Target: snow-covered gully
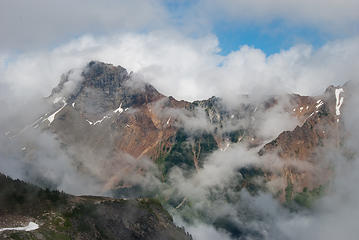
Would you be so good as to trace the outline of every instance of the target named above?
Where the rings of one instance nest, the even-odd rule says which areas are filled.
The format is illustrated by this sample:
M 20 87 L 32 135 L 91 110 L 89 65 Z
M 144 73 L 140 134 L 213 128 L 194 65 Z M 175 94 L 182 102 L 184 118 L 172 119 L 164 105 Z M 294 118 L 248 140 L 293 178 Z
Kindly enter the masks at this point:
M 29 224 L 27 226 L 23 227 L 6 228 L 2 228 L 1 227 L 0 232 L 7 231 L 31 231 L 35 230 L 39 228 L 39 225 L 33 222 L 29 222 Z

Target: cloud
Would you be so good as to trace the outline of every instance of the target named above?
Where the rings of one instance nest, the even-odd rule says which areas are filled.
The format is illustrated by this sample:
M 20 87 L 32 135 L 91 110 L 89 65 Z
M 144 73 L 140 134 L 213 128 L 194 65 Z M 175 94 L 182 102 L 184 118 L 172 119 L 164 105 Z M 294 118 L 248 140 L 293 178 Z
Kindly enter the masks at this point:
M 281 132 L 285 131 L 289 131 L 293 130 L 296 126 L 300 124 L 297 118 L 293 117 L 289 112 L 285 111 L 285 107 L 289 105 L 289 100 L 284 96 L 278 99 L 278 104 L 271 108 L 266 110 L 260 110 L 254 115 L 256 119 L 255 126 L 253 127 L 255 130 L 257 135 L 262 138 L 268 141 L 276 138 Z
M 342 148 L 336 149 L 326 149 L 326 153 L 322 155 L 323 161 L 331 162 L 335 173 L 328 186 L 326 195 L 317 201 L 309 211 L 290 211 L 281 205 L 270 195 L 261 193 L 255 196 L 249 195 L 246 191 L 234 192 L 231 183 L 236 181 L 239 174 L 237 170 L 242 167 L 259 166 L 267 168 L 276 164 L 285 164 L 278 159 L 276 163 L 268 162 L 268 159 L 259 158 L 255 151 L 251 151 L 234 145 L 225 152 L 217 151 L 210 155 L 198 173 L 190 177 L 177 169 L 173 170 L 170 175 L 171 187 L 175 193 L 186 199 L 191 207 L 187 213 L 185 208 L 175 219 L 177 224 L 186 226 L 187 230 L 197 239 L 208 239 L 212 238 L 237 239 L 233 232 L 239 231 L 242 235 L 240 239 L 258 239 L 301 240 L 308 239 L 329 240 L 341 238 L 352 240 L 356 239 L 359 233 L 356 224 L 359 214 L 357 206 L 359 198 L 359 192 L 356 184 L 359 179 L 359 163 L 357 147 L 359 133 L 357 125 L 359 114 L 353 110 L 359 102 L 357 80 L 349 85 L 346 91 L 345 103 L 342 117 L 346 130 L 342 130 L 345 137 Z M 218 229 L 218 219 L 226 219 L 225 229 L 232 229 L 231 235 L 222 229 Z M 182 219 L 181 216 L 197 218 L 203 221 L 190 224 Z M 299 163 L 298 167 L 306 167 Z M 205 232 L 211 232 L 209 237 Z M 198 216 L 194 212 L 199 212 Z
M 10 137 L 1 132 L 0 139 L 1 146 L 0 149 L 0 172 L 10 176 L 14 178 L 18 178 L 39 185 L 39 186 L 59 189 L 74 194 L 104 194 L 101 190 L 101 182 L 89 174 L 85 174 L 77 171 L 73 164 L 73 160 L 61 147 L 60 143 L 53 134 L 46 132 L 41 132 L 37 129 L 30 128 L 18 137 Z M 1 124 L 2 129 L 10 124 L 5 125 Z
M 50 2 L 45 0 L 36 0 L 32 1 L 20 0 L 5 0 L 0 2 L 0 31 L 2 38 L 0 46 L 0 50 L 25 50 L 37 48 L 47 48 L 81 35 L 89 33 L 94 34 L 104 34 L 121 32 L 126 31 L 142 31 L 149 28 L 154 29 L 157 27 L 164 26 L 167 21 L 167 13 L 161 1 L 153 0 L 134 0 L 130 1 L 122 0 L 113 0 L 102 2 L 94 0 L 82 1 L 59 0 Z
M 335 167 L 335 177 L 330 186 L 330 190 L 329 194 L 320 200 L 311 214 L 303 215 L 293 215 L 288 218 L 278 219 L 278 224 L 282 232 L 286 234 L 291 239 L 299 240 L 306 239 L 331 240 L 341 238 L 351 240 L 357 239 L 359 231 L 355 223 L 359 216 L 358 204 L 359 198 L 359 193 L 356 182 L 359 181 L 359 163 L 357 147 L 358 143 L 359 131 L 357 124 L 359 117 L 358 113 L 351 110 L 358 104 L 359 100 L 357 93 L 359 89 L 356 81 L 347 90 L 343 116 L 345 127 L 348 132 L 345 134 L 344 147 L 342 150 L 328 150 L 326 157 L 334 163 Z M 353 154 L 348 159 L 348 153 Z
M 164 94 L 187 100 L 205 99 L 214 95 L 226 98 L 233 102 L 237 101 L 239 94 L 267 95 L 286 92 L 294 92 L 306 95 L 316 95 L 322 93 L 325 87 L 331 84 L 342 84 L 347 81 L 357 79 L 359 74 L 356 70 L 359 54 L 358 37 L 330 42 L 317 50 L 308 45 L 296 45 L 289 49 L 272 55 L 267 56 L 260 50 L 245 45 L 225 56 L 218 55 L 219 48 L 217 38 L 212 35 L 200 38 L 192 38 L 177 32 L 169 31 L 156 31 L 144 34 L 122 34 L 109 37 L 101 37 L 85 36 L 58 47 L 50 51 L 24 54 L 8 62 L 5 69 L 0 73 L 3 77 L 2 82 L 12 86 L 11 92 L 17 95 L 24 95 L 37 94 L 46 95 L 56 85 L 60 75 L 72 68 L 82 68 L 89 60 L 98 60 L 122 66 L 141 75 Z
M 98 36 L 105 36 L 127 32 L 145 32 L 157 30 L 174 29 L 178 31 L 189 32 L 197 36 L 206 35 L 219 23 L 241 24 L 248 23 L 263 25 L 278 19 L 283 19 L 285 24 L 290 26 L 295 25 L 310 27 L 314 26 L 321 32 L 339 33 L 339 36 L 353 36 L 359 32 L 357 25 L 359 19 L 358 15 L 359 5 L 356 0 L 335 0 L 327 1 L 323 0 L 311 1 L 307 0 L 301 1 L 292 0 L 288 1 L 282 0 L 276 1 L 244 0 L 238 1 L 232 0 L 216 1 L 201 0 L 195 1 L 151 0 L 135 0 L 131 1 L 121 0 L 110 0 L 105 3 L 94 0 L 82 1 L 59 0 L 50 2 L 43 0 L 35 0 L 30 2 L 25 0 L 3 0 L 0 4 L 0 31 L 2 38 L 0 45 L 0 51 L 7 51 L 14 52 L 38 49 L 48 49 L 85 34 L 90 34 Z M 179 7 L 170 7 L 172 4 Z
M 220 239 L 225 240 L 229 240 L 232 238 L 225 232 L 216 230 L 213 226 L 204 224 L 202 223 L 198 223 L 194 225 L 186 225 L 184 222 L 183 224 L 179 223 L 180 225 L 184 225 L 187 232 L 191 233 L 193 239 L 198 239 L 198 240 L 202 239 L 211 240 L 216 240 Z
M 213 95 L 223 97 L 233 104 L 238 100 L 238 94 L 254 94 L 260 97 L 287 92 L 296 92 L 309 95 L 322 93 L 329 84 L 341 84 L 348 80 L 357 81 L 359 75 L 357 68 L 359 49 L 357 37 L 328 43 L 317 51 L 307 45 L 298 45 L 267 57 L 261 50 L 245 46 L 225 56 L 218 55 L 218 40 L 214 35 L 198 38 L 192 38 L 174 31 L 156 31 L 141 34 L 131 33 L 102 37 L 84 36 L 49 51 L 25 53 L 14 58 L 3 57 L 0 74 L 2 113 L 0 120 L 1 129 L 8 125 L 9 115 L 14 116 L 21 113 L 21 121 L 30 123 L 34 112 L 41 112 L 42 106 L 34 104 L 34 100 L 49 95 L 53 87 L 57 85 L 61 75 L 72 68 L 82 69 L 89 60 L 98 60 L 122 66 L 141 75 L 163 93 L 181 99 L 192 100 L 200 98 L 207 98 Z M 287 212 L 276 214 L 276 206 L 269 197 L 249 198 L 228 204 L 223 199 L 228 196 L 236 200 L 239 194 L 225 188 L 237 174 L 238 168 L 263 163 L 258 160 L 257 152 L 235 146 L 226 152 L 216 152 L 209 157 L 206 163 L 199 173 L 191 178 L 185 177 L 183 172 L 173 172 L 170 177 L 179 195 L 188 196 L 195 200 L 195 208 L 201 210 L 212 210 L 215 217 L 229 215 L 240 228 L 268 231 L 275 221 L 275 229 L 289 235 L 293 240 L 292 232 L 297 232 L 299 236 L 318 236 L 317 229 L 329 226 L 343 234 L 353 234 L 357 232 L 351 224 L 344 226 L 338 224 L 346 219 L 353 219 L 347 214 L 357 217 L 356 208 L 357 192 L 354 185 L 344 185 L 357 182 L 356 171 L 344 170 L 339 175 L 344 176 L 343 180 L 339 180 L 333 200 L 324 200 L 326 208 L 309 216 L 305 215 L 294 216 Z M 83 183 L 87 179 L 75 174 L 71 161 L 63 153 L 56 140 L 51 135 L 39 137 L 38 142 L 44 157 L 40 158 L 38 171 L 60 180 L 62 188 L 74 192 L 79 188 L 70 185 L 73 182 Z M 270 216 L 262 221 L 243 221 L 246 215 L 234 214 L 233 208 L 242 214 L 252 202 L 257 202 L 259 216 Z M 263 121 L 262 135 L 269 137 L 274 135 L 281 129 L 273 129 L 275 123 Z M 357 130 L 355 111 L 350 111 L 355 115 L 344 120 L 350 129 Z M 0 169 L 10 172 L 20 166 L 7 164 L 7 161 L 1 161 Z M 2 151 L 2 157 L 17 157 L 20 153 L 19 149 L 8 152 Z M 198 236 L 204 236 L 204 231 L 213 231 L 205 225 L 199 225 Z M 356 146 L 358 133 L 353 130 L 351 146 Z M 275 111 L 269 117 L 280 119 L 281 112 Z M 344 196 L 350 196 L 346 206 L 340 205 Z M 336 235 L 330 232 L 322 232 L 323 236 Z M 227 236 L 226 232 L 217 232 L 218 236 Z M 212 193 L 219 198 L 211 201 Z M 358 105 L 348 104 L 353 110 Z M 2 144 L 1 150 L 10 146 Z M 111 168 L 113 163 L 109 161 L 107 167 Z M 335 155 L 340 162 L 342 155 Z M 58 170 L 58 175 L 53 173 L 53 169 Z M 188 128 L 199 127 L 190 124 Z M 259 206 L 269 206 L 261 210 Z M 56 161 L 53 165 L 48 159 Z M 353 170 L 358 168 L 353 163 Z M 159 186 L 168 190 L 167 186 Z M 89 192 L 97 191 L 89 188 Z M 149 175 L 144 178 L 152 179 Z M 13 172 L 14 176 L 20 172 Z
M 352 0 L 329 0 L 331 1 L 321 0 L 314 1 L 306 0 L 301 1 L 289 0 L 269 0 L 265 1 L 257 0 L 217 0 L 213 1 L 205 0 L 201 0 L 192 7 L 192 16 L 200 16 L 202 21 L 211 22 L 218 20 L 226 20 L 232 23 L 239 23 L 248 22 L 253 23 L 266 24 L 274 20 L 283 19 L 288 25 L 297 25 L 301 26 L 314 27 L 322 31 L 333 33 L 347 34 L 358 33 L 358 28 L 357 24 L 359 20 L 359 16 L 357 13 L 359 9 L 359 5 L 358 1 Z
M 357 67 L 359 52 L 358 37 L 331 42 L 316 51 L 309 45 L 294 46 L 288 50 L 268 56 L 264 54 L 261 50 L 245 46 L 225 56 L 218 55 L 218 42 L 215 36 L 211 35 L 200 38 L 192 38 L 175 31 L 156 31 L 142 34 L 131 33 L 102 37 L 85 36 L 48 51 L 41 51 L 26 53 L 16 56 L 3 55 L 0 69 L 1 101 L 3 109 L 8 114 L 2 114 L 0 118 L 2 123 L 20 113 L 24 116 L 21 120 L 31 119 L 41 107 L 37 105 L 41 98 L 49 95 L 53 87 L 57 85 L 62 74 L 71 69 L 81 69 L 91 60 L 98 60 L 117 65 L 121 65 L 130 71 L 134 71 L 152 84 L 161 92 L 166 95 L 171 95 L 179 99 L 191 100 L 205 99 L 215 95 L 226 99 L 233 103 L 238 102 L 238 94 L 248 94 L 262 96 L 281 93 L 294 92 L 306 95 L 312 95 L 321 94 L 329 84 L 341 84 L 349 80 L 355 80 L 359 78 Z M 266 126 L 262 135 L 276 135 L 277 132 L 265 132 Z M 288 120 L 288 129 L 292 126 Z M 267 122 L 272 127 L 273 123 Z

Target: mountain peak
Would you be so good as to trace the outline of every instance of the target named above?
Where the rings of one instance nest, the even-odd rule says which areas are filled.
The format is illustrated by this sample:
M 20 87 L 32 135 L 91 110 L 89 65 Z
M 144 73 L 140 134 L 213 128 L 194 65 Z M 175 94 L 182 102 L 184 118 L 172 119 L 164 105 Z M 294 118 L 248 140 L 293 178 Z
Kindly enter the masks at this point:
M 108 90 L 109 94 L 113 94 L 116 89 L 122 85 L 122 83 L 131 78 L 126 69 L 120 66 L 114 66 L 114 65 L 96 61 L 90 61 L 87 65 L 82 73 L 82 75 L 87 86 L 92 86 L 96 88 L 101 88 L 104 90 Z
M 132 73 L 128 73 L 126 69 L 121 66 L 117 66 L 97 61 L 91 61 L 82 69 L 72 69 L 62 76 L 59 84 L 53 89 L 49 98 L 55 103 L 62 99 L 69 104 L 74 103 L 84 107 L 84 112 L 102 113 L 107 111 L 122 104 L 123 107 L 137 106 L 157 100 L 163 96 L 151 85 L 135 77 Z

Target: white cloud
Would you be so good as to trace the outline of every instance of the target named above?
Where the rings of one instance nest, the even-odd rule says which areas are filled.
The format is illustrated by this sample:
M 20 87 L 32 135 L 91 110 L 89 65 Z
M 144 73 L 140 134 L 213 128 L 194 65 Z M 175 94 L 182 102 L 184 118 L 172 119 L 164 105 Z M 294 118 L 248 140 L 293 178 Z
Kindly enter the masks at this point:
M 261 95 L 292 91 L 310 95 L 322 92 L 327 85 L 343 83 L 348 80 L 358 81 L 359 73 L 357 69 L 359 52 L 358 37 L 354 38 L 331 42 L 316 51 L 308 45 L 299 45 L 273 55 L 267 56 L 260 50 L 244 46 L 226 56 L 218 55 L 218 42 L 215 36 L 209 36 L 201 38 L 190 38 L 173 31 L 158 31 L 145 34 L 125 34 L 104 38 L 97 38 L 90 36 L 85 36 L 49 51 L 35 52 L 21 55 L 14 58 L 3 57 L 0 74 L 2 113 L 0 124 L 4 124 L 3 118 L 9 111 L 18 112 L 17 106 L 32 99 L 48 95 L 60 79 L 60 75 L 70 69 L 83 67 L 90 60 L 98 60 L 123 66 L 140 74 L 166 95 L 172 95 L 180 99 L 194 100 L 200 98 L 206 98 L 215 95 L 235 101 L 235 94 L 245 93 Z M 171 175 L 182 184 L 178 185 L 179 193 L 189 194 L 195 199 L 201 199 L 208 188 L 225 185 L 236 173 L 236 168 L 257 162 L 257 154 L 240 148 L 235 148 L 226 152 L 216 152 L 210 157 L 205 166 L 196 176 L 187 181 L 180 175 Z M 318 227 L 338 224 L 334 217 L 339 216 L 342 221 L 347 217 L 348 209 L 340 209 L 339 213 L 333 211 L 328 219 L 325 215 L 319 215 Z M 298 232 L 307 231 L 306 225 L 301 229 L 299 223 L 295 225 Z M 50 158 L 58 146 L 53 144 L 49 150 Z M 348 206 L 355 208 L 356 199 L 355 196 Z M 203 234 L 207 227 L 200 226 L 198 234 Z M 349 118 L 354 119 L 351 123 L 354 130 L 357 122 L 355 118 Z M 348 224 L 348 232 L 355 233 L 352 226 Z M 227 206 L 222 205 L 221 211 L 228 212 Z M 339 194 L 339 198 L 347 195 L 348 191 Z M 264 135 L 273 135 L 273 132 L 265 132 Z M 326 206 L 336 206 L 339 201 Z M 34 111 L 35 105 L 27 111 Z M 269 122 L 267 128 L 271 127 L 273 123 Z M 355 177 L 349 182 L 357 182 Z M 302 220 L 294 218 L 293 222 Z M 353 186 L 346 190 L 353 190 Z M 326 221 L 333 221 L 329 225 Z M 214 233 L 223 236 L 220 232 Z M 353 104 L 352 109 L 357 105 Z
M 357 67 L 359 52 L 359 37 L 329 43 L 317 50 L 307 45 L 300 45 L 294 46 L 288 50 L 267 56 L 259 49 L 244 46 L 226 56 L 218 55 L 218 42 L 215 36 L 211 35 L 201 38 L 191 38 L 174 31 L 157 31 L 146 34 L 125 34 L 104 38 L 97 38 L 90 36 L 85 36 L 72 41 L 49 52 L 36 52 L 19 56 L 9 61 L 1 73 L 2 77 L 1 82 L 11 86 L 11 93 L 17 96 L 21 96 L 24 101 L 31 95 L 46 96 L 57 83 L 61 74 L 72 68 L 83 67 L 89 60 L 98 60 L 122 66 L 143 76 L 148 81 L 166 95 L 171 95 L 179 99 L 191 100 L 208 98 L 214 95 L 236 101 L 236 94 L 255 94 L 259 95 L 286 92 L 295 92 L 308 95 L 319 94 L 330 84 L 341 84 L 349 80 L 355 80 L 359 78 Z
M 284 19 L 287 23 L 291 23 L 313 27 L 317 27 L 321 30 L 333 33 L 349 33 L 353 31 L 358 32 L 357 24 L 359 20 L 359 2 L 355 0 L 318 0 L 314 1 L 308 0 L 303 0 L 299 1 L 295 0 L 218 0 L 211 1 L 207 0 L 200 0 L 194 8 L 194 14 L 202 16 L 203 19 L 210 21 L 221 19 L 240 21 L 246 21 L 260 23 L 267 23 L 273 20 L 280 19 Z
M 23 0 L 4 0 L 0 2 L 0 31 L 2 38 L 0 45 L 0 50 L 7 50 L 12 49 L 19 50 L 48 47 L 61 43 L 76 36 L 82 35 L 87 33 L 96 34 L 104 34 L 140 30 L 153 29 L 164 26 L 168 20 L 167 12 L 163 5 L 161 0 L 110 0 L 105 2 L 93 0 L 80 1 L 62 0 L 51 1 L 43 0 L 35 0 L 31 1 Z
M 31 49 L 42 49 L 52 47 L 84 34 L 92 34 L 98 36 L 105 36 L 127 32 L 143 32 L 169 28 L 199 34 L 207 34 L 219 23 L 225 22 L 231 25 L 246 23 L 265 25 L 278 18 L 290 26 L 316 27 L 320 32 L 340 33 L 338 36 L 351 36 L 358 33 L 359 9 L 359 2 L 355 0 L 319 0 L 315 1 L 305 0 L 300 1 L 292 0 L 268 0 L 264 1 L 258 0 L 217 0 L 211 1 L 205 0 L 193 1 L 159 0 L 111 0 L 104 2 L 94 0 L 82 1 L 59 0 L 55 1 L 37 0 L 30 1 L 22 0 L 2 0 L 0 4 L 0 31 L 2 38 L 0 45 L 0 51 L 19 51 Z M 169 8 L 168 3 L 173 3 L 180 8 Z
M 219 240 L 217 239 L 226 240 L 230 240 L 231 238 L 228 234 L 223 231 L 222 232 L 217 230 L 212 226 L 199 223 L 200 224 L 194 225 L 185 225 L 185 229 L 191 234 L 194 239 L 203 240 L 201 239 L 212 240 Z

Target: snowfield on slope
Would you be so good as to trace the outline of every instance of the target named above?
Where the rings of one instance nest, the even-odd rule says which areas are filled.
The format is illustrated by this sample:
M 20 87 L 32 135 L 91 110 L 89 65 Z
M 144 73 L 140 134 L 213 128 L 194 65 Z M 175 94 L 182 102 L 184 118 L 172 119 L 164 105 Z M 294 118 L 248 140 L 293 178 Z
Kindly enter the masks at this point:
M 39 228 L 39 225 L 33 222 L 29 222 L 29 224 L 27 226 L 23 227 L 6 228 L 2 228 L 1 227 L 0 232 L 7 231 L 31 231 L 35 230 Z
M 336 115 L 339 116 L 340 114 L 340 108 L 343 103 L 344 97 L 340 97 L 340 94 L 344 92 L 343 88 L 338 88 L 340 89 L 335 89 L 336 103 Z

